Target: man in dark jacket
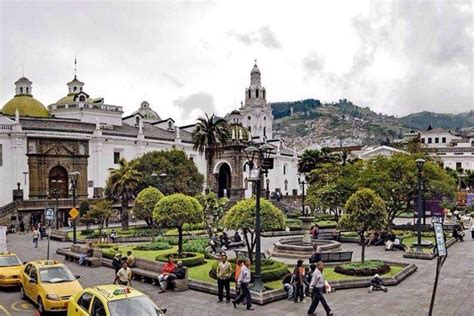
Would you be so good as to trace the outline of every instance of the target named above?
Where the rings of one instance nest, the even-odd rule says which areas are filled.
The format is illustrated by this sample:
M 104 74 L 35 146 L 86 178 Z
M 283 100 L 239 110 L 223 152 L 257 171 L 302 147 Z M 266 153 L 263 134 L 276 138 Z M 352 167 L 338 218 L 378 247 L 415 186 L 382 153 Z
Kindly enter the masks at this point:
M 375 290 L 381 290 L 385 292 L 387 292 L 388 291 L 386 287 L 385 288 L 384 283 L 383 281 L 378 274 L 375 274 L 373 278 L 370 280 L 369 285 L 369 293 L 372 293 L 374 289 Z

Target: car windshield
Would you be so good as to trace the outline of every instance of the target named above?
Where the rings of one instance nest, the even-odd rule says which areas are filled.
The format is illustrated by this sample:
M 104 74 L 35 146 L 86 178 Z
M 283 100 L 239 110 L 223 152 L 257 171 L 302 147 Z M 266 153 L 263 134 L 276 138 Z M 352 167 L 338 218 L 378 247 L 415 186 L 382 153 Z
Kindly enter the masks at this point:
M 76 280 L 75 276 L 70 272 L 70 270 L 63 266 L 58 266 L 56 267 L 41 268 L 40 271 L 40 280 L 43 282 L 51 283 L 55 283 L 68 282 Z
M 14 256 L 0 256 L 0 267 L 18 266 L 23 265 L 18 257 L 13 255 Z
M 110 312 L 110 316 L 127 316 L 131 315 L 150 316 L 159 316 L 164 314 L 148 297 L 144 296 L 139 296 L 120 300 L 110 301 L 108 304 Z

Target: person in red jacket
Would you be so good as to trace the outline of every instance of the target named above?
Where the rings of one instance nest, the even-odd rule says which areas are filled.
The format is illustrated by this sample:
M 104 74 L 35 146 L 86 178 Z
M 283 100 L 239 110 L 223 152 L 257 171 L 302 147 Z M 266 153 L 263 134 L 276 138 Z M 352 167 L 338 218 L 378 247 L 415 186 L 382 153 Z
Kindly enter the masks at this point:
M 169 281 L 176 277 L 174 273 L 176 266 L 174 263 L 173 256 L 168 257 L 168 262 L 163 265 L 161 273 L 158 278 L 158 279 L 161 289 L 158 293 L 165 292 Z

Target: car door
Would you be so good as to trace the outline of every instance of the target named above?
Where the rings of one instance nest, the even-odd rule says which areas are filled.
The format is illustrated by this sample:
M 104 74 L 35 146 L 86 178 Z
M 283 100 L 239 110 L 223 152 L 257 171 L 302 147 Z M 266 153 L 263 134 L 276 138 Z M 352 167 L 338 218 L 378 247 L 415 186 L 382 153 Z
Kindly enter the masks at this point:
M 74 307 L 75 309 L 75 315 L 85 316 L 89 316 L 90 315 L 90 311 L 91 303 L 94 297 L 93 293 L 85 292 L 78 298 L 77 303 Z
M 102 301 L 96 296 L 93 301 L 91 309 L 91 316 L 105 316 L 107 315 L 106 310 L 106 304 Z
M 38 291 L 39 293 L 39 288 L 38 281 L 39 283 L 38 276 L 38 271 L 37 267 L 33 266 L 32 267 L 29 276 L 27 284 L 28 284 L 28 288 L 26 292 L 25 290 L 26 295 L 32 299 L 36 302 L 36 298 Z
M 26 295 L 28 296 L 28 290 L 30 285 L 29 282 L 29 277 L 32 267 L 32 265 L 31 264 L 27 264 L 25 268 L 21 274 L 21 278 L 23 289 Z

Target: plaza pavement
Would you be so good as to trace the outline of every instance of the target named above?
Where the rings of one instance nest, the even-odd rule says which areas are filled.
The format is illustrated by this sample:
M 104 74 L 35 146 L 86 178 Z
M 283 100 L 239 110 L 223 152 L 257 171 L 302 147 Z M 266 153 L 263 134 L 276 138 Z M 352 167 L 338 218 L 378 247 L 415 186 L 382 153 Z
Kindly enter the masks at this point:
M 415 263 L 419 268 L 415 273 L 396 287 L 389 287 L 388 293 L 378 292 L 368 294 L 367 289 L 342 290 L 325 295 L 335 315 L 427 315 L 434 279 L 436 260 L 427 261 L 404 259 L 401 252 L 385 252 L 383 247 L 368 247 L 366 253 L 368 259 L 376 258 L 394 261 Z M 168 315 L 305 315 L 310 302 L 308 297 L 304 303 L 295 303 L 284 300 L 262 306 L 255 306 L 255 311 L 246 312 L 242 306 L 236 310 L 229 304 L 216 302 L 216 296 L 191 290 L 176 293 L 172 292 L 158 294 L 157 287 L 139 282 L 134 282 L 133 286 L 146 293 L 161 306 L 168 309 Z M 474 243 L 469 236 L 464 243 L 456 243 L 448 249 L 449 255 L 440 277 L 434 315 L 474 315 Z M 22 236 L 8 234 L 8 246 L 10 250 L 17 253 L 23 261 L 45 258 L 47 241 L 41 241 L 39 248 L 33 249 L 30 235 Z M 74 263 L 66 262 L 73 273 L 81 275 L 80 281 L 84 287 L 113 282 L 113 270 L 105 267 L 93 268 L 83 267 Z M 0 315 L 33 315 L 32 306 L 21 301 L 17 290 L 0 290 Z M 63 261 L 63 257 L 55 254 L 57 248 L 69 244 L 51 241 L 51 258 Z M 353 260 L 360 260 L 360 248 L 355 244 L 343 244 L 343 250 L 354 250 Z M 268 249 L 276 238 L 262 238 L 262 245 L 264 250 Z M 320 305 L 317 310 L 318 315 L 325 315 L 324 311 Z

